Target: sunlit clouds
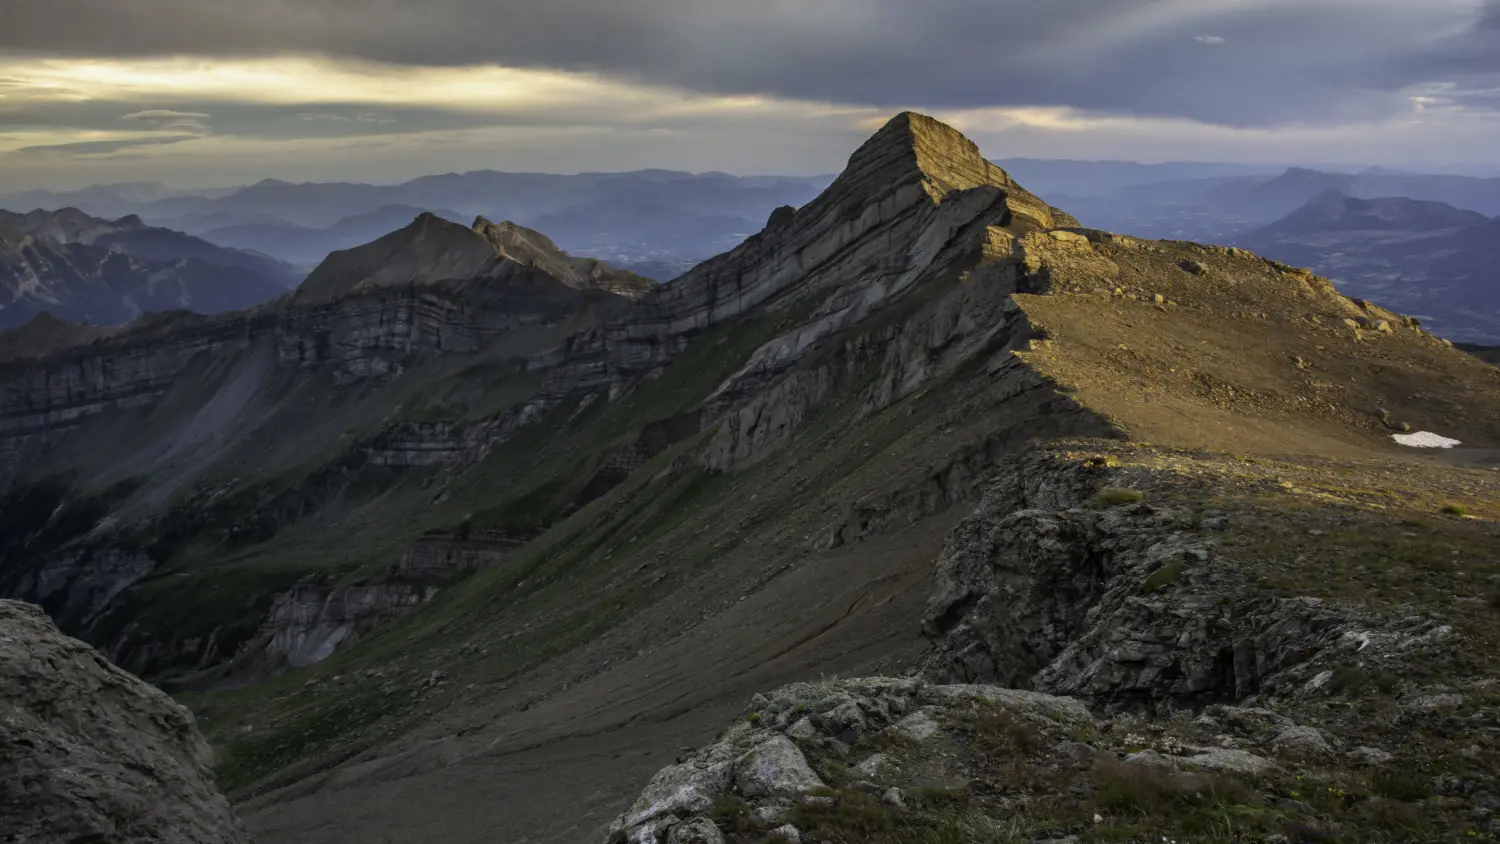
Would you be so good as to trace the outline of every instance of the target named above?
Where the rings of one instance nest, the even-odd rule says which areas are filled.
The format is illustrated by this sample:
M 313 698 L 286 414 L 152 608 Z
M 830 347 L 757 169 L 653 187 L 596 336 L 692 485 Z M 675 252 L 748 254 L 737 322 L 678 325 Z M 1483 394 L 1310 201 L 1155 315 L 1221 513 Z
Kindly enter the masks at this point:
M 262 0 L 60 0 L 57 9 L 29 3 L 8 9 L 0 34 L 0 190 L 151 178 L 182 185 L 225 184 L 267 178 L 385 181 L 461 169 L 577 171 L 640 167 L 810 174 L 837 171 L 858 141 L 900 108 L 914 108 L 953 122 L 996 158 L 1013 156 L 1369 165 L 1423 169 L 1500 168 L 1500 0 L 978 0 L 792 0 L 752 8 L 725 0 L 436 0 L 398 7 L 382 0 Z M 57 26 L 62 6 L 92 22 L 86 29 Z

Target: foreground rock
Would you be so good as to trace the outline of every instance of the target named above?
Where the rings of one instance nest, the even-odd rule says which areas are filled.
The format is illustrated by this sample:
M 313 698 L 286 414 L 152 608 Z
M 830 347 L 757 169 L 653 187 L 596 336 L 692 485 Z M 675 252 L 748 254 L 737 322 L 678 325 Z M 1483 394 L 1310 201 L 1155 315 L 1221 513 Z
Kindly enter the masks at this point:
M 119 669 L 83 643 L 61 635 L 39 608 L 17 602 L 0 600 L 0 840 L 36 844 L 56 842 L 109 842 L 113 844 L 231 844 L 249 840 L 229 805 L 213 785 L 211 751 L 197 731 L 192 716 L 163 693 Z
M 1459 840 L 1440 836 L 1457 833 L 1485 841 L 1499 829 L 1490 792 L 1469 781 L 1467 792 L 1440 776 L 1435 786 L 1401 769 L 1389 752 L 1367 747 L 1335 756 L 1324 733 L 1269 708 L 1214 705 L 1192 718 L 1161 720 L 1132 717 L 1098 720 L 1076 699 L 982 685 L 937 685 L 915 678 L 870 678 L 792 685 L 753 700 L 746 715 L 712 744 L 662 771 L 605 835 L 606 844 L 885 841 L 1121 842 L 1194 841 L 1274 842 Z

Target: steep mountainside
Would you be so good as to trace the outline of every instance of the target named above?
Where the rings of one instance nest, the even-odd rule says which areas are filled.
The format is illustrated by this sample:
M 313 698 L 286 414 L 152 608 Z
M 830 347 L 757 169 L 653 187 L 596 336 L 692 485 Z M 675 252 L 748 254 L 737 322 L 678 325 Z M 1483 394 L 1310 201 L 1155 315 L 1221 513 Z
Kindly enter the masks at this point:
M 1493 270 L 1500 255 L 1500 222 L 1444 204 L 1397 198 L 1361 200 L 1330 191 L 1284 218 L 1236 238 L 1238 244 L 1286 262 L 1308 266 L 1333 278 L 1347 294 L 1376 300 L 1422 318 L 1435 331 L 1454 340 L 1491 343 L 1500 341 L 1500 276 Z
M 469 228 L 423 212 L 409 226 L 361 247 L 333 253 L 302 283 L 292 301 L 297 304 L 313 303 L 383 287 L 426 286 L 457 280 L 495 280 L 498 284 L 515 286 L 526 272 L 542 275 L 573 290 L 603 289 L 638 299 L 656 286 L 648 280 L 625 271 L 613 269 L 596 260 L 569 257 L 544 235 L 509 222 L 495 224 L 481 217 Z
M 760 233 L 635 301 L 563 277 L 577 266 L 525 229 L 426 221 L 330 260 L 283 309 L 119 333 L 1 370 L 0 432 L 19 483 L 0 507 L 1 589 L 38 600 L 61 622 L 190 701 L 220 752 L 218 772 L 259 841 L 758 840 L 789 821 L 809 840 L 925 841 L 936 824 L 849 796 L 877 781 L 851 769 L 894 716 L 923 713 L 944 736 L 961 736 L 962 681 L 1012 683 L 1078 699 L 1041 707 L 1067 716 L 1032 746 L 1051 754 L 1056 732 L 1108 753 L 1140 741 L 1096 738 L 1095 711 L 1160 737 L 1172 712 L 1280 693 L 1350 656 L 1334 643 L 1378 642 L 1366 660 L 1448 624 L 1437 658 L 1370 663 L 1370 671 L 1427 665 L 1392 688 L 1417 700 L 1449 686 L 1473 696 L 1495 650 L 1490 603 L 1476 599 L 1495 537 L 1500 372 L 1391 312 L 1341 296 L 1326 279 L 1235 249 L 1146 241 L 1088 230 L 1021 187 L 953 128 L 908 112 L 879 130 L 817 199 L 773 212 Z M 941 803 L 1014 825 L 1012 840 L 1127 840 L 1132 808 L 1065 782 L 1057 815 L 1018 812 L 1021 783 L 1053 784 L 1020 768 L 979 778 L 944 744 L 910 789 L 973 781 L 973 802 Z M 1322 807 L 1253 802 L 1240 790 L 1216 804 L 1258 833 Z M 1428 730 L 1423 772 L 1447 758 L 1447 714 L 1377 721 L 1382 743 L 1405 728 Z M 890 680 L 745 701 L 795 680 L 922 672 L 942 686 Z M 1465 810 L 1402 793 L 1396 808 L 1448 836 Z M 1466 794 L 1492 788 L 1485 748 L 1464 773 Z M 1426 431 L 1460 442 L 1438 455 L 1393 439 Z M 1328 704 L 1328 730 L 1358 683 L 1345 672 Z M 1363 530 L 1380 555 L 1346 554 L 1338 540 Z M 1137 832 L 1196 840 L 1166 821 Z M 1321 702 L 1294 723 L 1325 722 Z M 745 727 L 705 744 L 739 714 Z M 677 757 L 634 806 L 632 795 Z

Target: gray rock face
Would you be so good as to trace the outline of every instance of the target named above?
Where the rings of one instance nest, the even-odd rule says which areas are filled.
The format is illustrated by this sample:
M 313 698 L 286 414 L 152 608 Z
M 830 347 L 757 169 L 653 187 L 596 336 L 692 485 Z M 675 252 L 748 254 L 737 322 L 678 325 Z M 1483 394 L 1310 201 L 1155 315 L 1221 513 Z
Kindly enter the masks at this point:
M 23 459 L 48 446 L 86 419 L 107 411 L 150 406 L 194 365 L 234 353 L 247 346 L 247 336 L 270 328 L 270 319 L 262 313 L 228 314 L 210 318 L 180 313 L 155 315 L 136 324 L 127 332 L 110 335 L 78 351 L 64 351 L 37 359 L 0 357 L 0 470 L 0 488 L 19 474 Z M 47 348 L 40 340 L 36 347 Z
M 693 815 L 710 811 L 716 798 L 729 790 L 734 772 L 730 748 L 717 748 L 721 752 L 696 755 L 691 761 L 663 769 L 651 781 L 627 812 L 621 815 L 610 828 L 610 840 L 631 840 L 628 836 L 635 835 L 640 828 L 666 817 L 675 817 L 679 814 Z
M 1079 698 L 1106 709 L 1151 712 L 1238 701 L 1255 694 L 1318 686 L 1314 676 L 1359 652 L 1362 642 L 1380 645 L 1373 653 L 1394 653 L 1449 634 L 1449 628 L 1416 617 L 1378 635 L 1367 631 L 1368 623 L 1312 599 L 1243 596 L 1231 569 L 1220 565 L 1215 538 L 1178 511 L 1146 502 L 1100 510 L 1089 502 L 1095 490 L 1107 484 L 1108 470 L 1056 461 L 1044 455 L 1025 460 L 999 474 L 973 515 L 956 527 L 938 564 L 938 587 L 925 612 L 924 631 L 936 643 L 926 671 L 936 681 L 989 681 Z
M 1334 750 L 1324 733 L 1316 728 L 1307 726 L 1293 725 L 1283 729 L 1272 739 L 1272 746 L 1279 751 L 1296 754 L 1311 755 L 1329 754 Z
M 124 844 L 248 844 L 248 838 L 226 800 L 214 789 L 210 750 L 196 730 L 192 716 L 163 693 L 115 667 L 87 645 L 62 635 L 38 608 L 13 601 L 0 601 L 0 840 L 23 842 L 109 841 Z
M 497 533 L 488 533 L 464 538 L 448 535 L 435 535 L 423 536 L 414 542 L 390 574 L 399 579 L 426 581 L 444 580 L 464 571 L 482 568 L 498 563 L 527 540 L 522 537 L 513 537 Z
M 617 389 L 624 380 L 669 362 L 694 334 L 756 309 L 773 309 L 821 297 L 822 303 L 806 322 L 771 343 L 721 389 L 729 400 L 719 403 L 721 411 L 732 405 L 737 382 L 763 380 L 786 371 L 815 341 L 853 323 L 927 279 L 976 264 L 993 227 L 1010 237 L 1041 229 L 1076 225 L 1076 221 L 1022 189 L 1002 170 L 985 160 L 974 144 L 952 128 L 922 115 L 907 113 L 895 117 L 852 155 L 845 170 L 821 196 L 797 211 L 774 213 L 766 229 L 735 249 L 703 263 L 644 299 L 624 318 L 570 342 L 565 364 L 551 374 L 553 389 Z
M 812 771 L 802 753 L 793 742 L 783 736 L 775 736 L 758 745 L 737 761 L 735 769 L 735 784 L 742 795 L 752 798 L 792 797 L 805 794 L 824 785 L 820 778 Z
M 273 659 L 283 659 L 292 666 L 302 667 L 322 661 L 340 647 L 356 640 L 361 632 L 411 611 L 430 598 L 437 589 L 400 583 L 369 585 L 325 590 L 313 587 L 298 587 L 277 597 L 256 639 L 265 641 L 265 654 Z
M 725 841 L 724 837 L 712 820 L 700 817 L 673 827 L 668 836 L 668 844 L 721 844 Z

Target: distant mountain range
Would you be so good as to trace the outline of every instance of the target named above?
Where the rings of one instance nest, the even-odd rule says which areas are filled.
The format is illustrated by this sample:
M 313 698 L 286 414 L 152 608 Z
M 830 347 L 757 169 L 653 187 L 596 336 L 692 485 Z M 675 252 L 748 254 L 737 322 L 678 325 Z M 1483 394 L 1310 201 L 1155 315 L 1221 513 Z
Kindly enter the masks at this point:
M 135 214 L 147 223 L 185 231 L 224 246 L 255 250 L 309 270 L 331 252 L 365 242 L 401 226 L 423 211 L 464 224 L 478 217 L 513 220 L 548 232 L 567 250 L 658 273 L 676 273 L 711 255 L 727 250 L 760 228 L 775 207 L 805 204 L 831 181 L 831 177 L 739 177 L 717 172 L 698 174 L 663 169 L 621 173 L 549 174 L 484 171 L 427 176 L 396 185 L 344 183 L 291 183 L 270 179 L 244 188 L 175 194 L 161 184 L 101 186 L 63 194 L 31 193 L 0 198 L 0 207 L 20 209 L 68 204 L 99 215 Z
M 35 211 L 24 214 L 0 211 L 0 328 L 20 326 L 43 312 L 64 321 L 111 325 L 127 322 L 144 313 L 182 309 L 206 313 L 249 307 L 284 294 L 301 279 L 294 267 L 264 255 L 222 247 L 184 233 L 149 226 L 133 215 L 112 221 L 89 216 L 78 209 L 68 208 L 57 211 Z
M 237 266 L 263 274 L 246 252 L 288 263 L 305 273 L 333 252 L 371 242 L 426 213 L 465 226 L 478 217 L 511 220 L 547 233 L 559 248 L 666 282 L 705 258 L 732 248 L 760 229 L 773 208 L 804 205 L 829 183 L 830 177 L 738 177 L 722 173 L 643 170 L 624 173 L 543 174 L 482 171 L 428 176 L 393 185 L 265 181 L 246 187 L 184 192 L 155 183 L 108 184 L 55 195 L 39 192 L 0 198 L 0 207 L 24 208 L 66 200 L 86 212 L 126 212 L 137 226 L 163 226 L 188 234 L 155 235 L 160 248 L 148 252 L 146 234 L 132 234 L 130 247 L 105 239 L 100 244 L 149 261 L 190 257 Z M 1486 251 L 1490 218 L 1500 214 L 1500 178 L 1406 173 L 1377 167 L 1350 173 L 1295 167 L 1186 162 L 1151 164 L 1122 161 L 1012 159 L 997 162 L 1056 206 L 1069 208 L 1085 226 L 1149 237 L 1226 244 L 1244 242 L 1290 263 L 1305 264 L 1397 306 L 1436 315 L 1436 326 L 1463 336 L 1488 339 L 1495 315 L 1461 318 L 1451 308 L 1428 306 L 1428 292 L 1395 292 L 1400 285 L 1471 285 L 1483 279 L 1483 269 L 1473 256 Z M 188 250 L 189 234 L 202 246 L 229 247 L 218 256 Z
M 1309 267 L 1334 280 L 1345 294 L 1366 299 L 1423 318 L 1429 328 L 1450 339 L 1489 344 L 1500 343 L 1500 220 L 1443 203 L 1398 197 L 1360 199 L 1329 189 L 1279 220 L 1240 236 L 1234 243 L 1289 264 Z
M 1402 173 L 1374 168 L 1357 173 L 1340 173 L 1294 167 L 1269 174 L 1219 173 L 1204 177 L 1178 178 L 1120 185 L 1121 174 L 1096 182 L 1094 190 L 1082 181 L 1094 162 L 1052 163 L 1065 175 L 1053 177 L 1054 184 L 1071 185 L 1075 192 L 1039 190 L 1049 201 L 1071 210 L 1085 226 L 1149 237 L 1223 244 L 1283 217 L 1330 191 L 1365 199 L 1396 197 L 1442 203 L 1490 217 L 1500 215 L 1500 178 Z M 1191 172 L 1178 165 L 1177 171 Z
M 1019 181 L 1043 196 L 1101 196 L 1118 190 L 1168 182 L 1275 176 L 1286 168 L 1275 165 L 1186 162 L 1172 162 L 1153 164 L 1111 160 L 1095 161 L 1058 159 L 1006 158 L 993 161 Z

